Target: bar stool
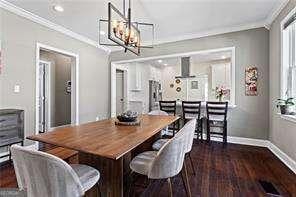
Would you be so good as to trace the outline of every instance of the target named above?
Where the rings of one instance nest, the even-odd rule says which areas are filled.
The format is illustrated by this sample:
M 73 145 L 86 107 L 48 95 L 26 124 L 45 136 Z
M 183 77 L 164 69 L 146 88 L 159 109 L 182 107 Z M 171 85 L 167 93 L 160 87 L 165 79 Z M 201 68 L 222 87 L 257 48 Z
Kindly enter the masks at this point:
M 207 119 L 207 141 L 210 141 L 211 134 L 218 135 L 222 136 L 224 145 L 225 144 L 227 143 L 227 118 L 228 106 L 228 102 L 208 102 L 206 103 Z M 222 129 L 222 133 L 209 130 L 212 128 L 220 128 Z
M 35 150 L 31 147 L 28 148 L 17 145 L 13 145 L 11 148 L 12 157 L 19 189 L 27 192 L 27 196 L 34 197 L 49 197 L 53 196 L 74 197 L 82 196 L 90 189 L 97 184 L 100 178 L 100 174 L 99 171 L 92 167 L 86 165 L 76 164 L 70 165 L 61 159 L 47 153 Z M 98 189 L 99 191 L 99 184 Z
M 190 120 L 195 119 L 197 120 L 197 122 L 196 132 L 198 139 L 200 135 L 201 140 L 203 140 L 203 130 L 201 114 L 201 101 L 182 101 L 182 117 L 184 121 L 184 123 L 186 123 Z
M 176 101 L 159 101 L 159 104 L 160 110 L 165 112 L 169 114 L 170 115 L 174 115 L 175 117 L 176 113 Z M 172 126 L 173 127 L 169 127 L 169 130 L 173 130 L 173 136 L 175 135 L 175 131 L 178 130 L 179 130 L 179 121 L 176 122 L 178 123 L 174 122 Z

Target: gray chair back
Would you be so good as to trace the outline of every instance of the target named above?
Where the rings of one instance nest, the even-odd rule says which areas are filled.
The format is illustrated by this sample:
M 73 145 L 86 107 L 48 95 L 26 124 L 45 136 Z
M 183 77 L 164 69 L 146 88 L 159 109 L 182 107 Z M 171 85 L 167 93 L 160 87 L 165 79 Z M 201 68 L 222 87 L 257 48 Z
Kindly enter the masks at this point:
M 187 132 L 187 128 L 183 127 L 180 131 L 163 146 L 158 152 L 156 157 L 151 165 L 150 169 L 148 173 L 148 178 L 153 179 L 164 179 L 172 177 L 178 174 L 181 170 L 183 166 L 184 159 L 186 147 L 186 144 L 188 140 L 188 136 L 189 132 Z
M 185 145 L 185 153 L 191 152 L 193 143 L 195 131 L 197 120 L 195 119 L 193 119 L 189 121 L 184 125 L 183 129 L 187 132 L 187 139 L 186 139 L 187 141 Z
M 152 111 L 151 111 L 147 114 L 150 115 L 167 115 L 168 117 L 169 114 L 167 112 L 159 110 L 154 110 Z
M 27 192 L 27 196 L 34 197 L 71 197 L 82 196 L 84 195 L 83 188 L 80 182 L 79 178 L 71 166 L 64 161 L 57 157 L 40 151 L 30 149 L 17 145 L 11 146 L 11 151 L 13 162 L 18 184 L 19 189 Z

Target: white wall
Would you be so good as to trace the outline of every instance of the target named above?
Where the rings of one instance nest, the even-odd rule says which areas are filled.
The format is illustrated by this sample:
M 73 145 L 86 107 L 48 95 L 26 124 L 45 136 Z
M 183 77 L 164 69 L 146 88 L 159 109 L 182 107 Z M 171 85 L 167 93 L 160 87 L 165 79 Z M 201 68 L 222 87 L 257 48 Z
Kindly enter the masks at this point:
M 280 14 L 272 24 L 270 30 L 270 73 L 269 71 L 270 79 L 270 98 L 269 100 L 270 112 L 269 116 L 270 120 L 269 128 L 270 128 L 269 138 L 272 143 L 278 147 L 295 161 L 296 161 L 296 123 L 285 120 L 280 117 L 277 113 L 279 112 L 277 108 L 275 103 L 276 99 L 280 98 L 280 89 L 281 57 L 281 40 L 280 23 L 285 17 L 296 5 L 296 0 L 290 0 L 286 7 L 284 8 Z

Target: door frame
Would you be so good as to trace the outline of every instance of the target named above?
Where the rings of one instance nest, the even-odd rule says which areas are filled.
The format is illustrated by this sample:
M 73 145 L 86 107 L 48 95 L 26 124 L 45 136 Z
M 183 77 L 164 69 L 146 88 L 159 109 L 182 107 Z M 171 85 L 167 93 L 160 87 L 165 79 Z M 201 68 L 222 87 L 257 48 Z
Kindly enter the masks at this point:
M 39 101 L 39 93 L 40 91 L 38 83 L 39 83 L 39 64 L 41 60 L 40 59 L 40 50 L 50 51 L 62 54 L 68 56 L 73 57 L 75 60 L 75 64 L 71 64 L 71 91 L 72 89 L 71 98 L 71 124 L 74 125 L 78 125 L 79 123 L 79 55 L 65 50 L 56 48 L 45 44 L 39 43 L 37 41 L 36 46 L 36 69 L 35 74 L 36 72 L 35 85 L 35 134 L 39 134 L 39 111 L 38 107 Z
M 236 47 L 234 46 L 229 46 L 231 47 L 226 47 L 210 49 L 198 50 L 188 52 L 180 53 L 175 53 L 167 55 L 152 56 L 146 57 L 142 57 L 131 59 L 115 61 L 111 62 L 111 117 L 115 117 L 115 115 L 114 110 L 116 113 L 116 94 L 113 92 L 116 91 L 116 83 L 114 84 L 113 80 L 115 79 L 113 75 L 117 73 L 115 72 L 114 74 L 114 68 L 119 67 L 123 64 L 127 63 L 136 62 L 140 62 L 150 60 L 156 60 L 164 58 L 168 58 L 179 57 L 188 56 L 205 53 L 219 52 L 226 51 L 230 51 L 231 53 L 231 93 L 230 97 L 231 107 L 236 107 L 236 54 Z
M 124 66 L 117 64 L 112 64 L 111 67 L 111 117 L 115 117 L 116 115 L 116 70 L 120 70 L 123 71 L 124 75 L 124 98 L 126 98 L 126 101 L 124 102 L 127 108 L 128 108 L 129 104 L 129 96 L 128 92 L 129 88 L 129 81 L 128 68 Z

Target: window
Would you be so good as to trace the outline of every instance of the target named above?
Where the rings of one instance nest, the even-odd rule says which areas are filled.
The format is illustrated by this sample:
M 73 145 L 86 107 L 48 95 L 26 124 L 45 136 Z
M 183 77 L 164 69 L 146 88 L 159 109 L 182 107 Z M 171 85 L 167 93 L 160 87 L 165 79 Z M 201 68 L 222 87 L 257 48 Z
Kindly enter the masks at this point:
M 296 48 L 295 50 L 296 44 L 296 14 L 294 14 L 283 23 L 283 46 L 282 50 L 283 54 L 282 67 L 282 75 L 281 96 L 284 98 L 289 98 L 291 97 L 296 98 Z

